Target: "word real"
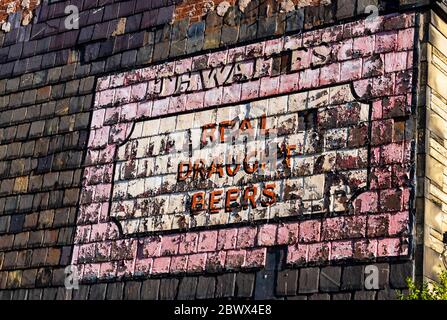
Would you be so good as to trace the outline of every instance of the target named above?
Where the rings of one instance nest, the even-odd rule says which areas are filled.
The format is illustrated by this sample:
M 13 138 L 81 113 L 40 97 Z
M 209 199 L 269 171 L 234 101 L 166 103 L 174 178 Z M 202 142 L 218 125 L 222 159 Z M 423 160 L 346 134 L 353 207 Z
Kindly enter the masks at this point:
M 201 158 L 191 161 L 181 161 L 178 166 L 177 178 L 179 182 L 187 182 L 191 183 L 219 178 L 231 178 L 241 174 L 252 175 L 264 175 L 275 166 L 278 159 L 277 152 L 278 146 L 271 142 L 270 134 L 274 135 L 274 130 L 267 128 L 265 114 L 260 118 L 258 131 L 262 134 L 257 136 L 268 140 L 266 149 L 255 148 L 251 150 L 245 149 L 243 155 L 231 153 L 223 156 L 218 155 L 208 160 Z M 211 213 L 217 213 L 223 209 L 227 212 L 231 212 L 236 208 L 256 208 L 258 203 L 263 207 L 269 207 L 276 203 L 278 197 L 276 191 L 277 187 L 276 183 L 264 183 L 262 187 L 255 186 L 233 187 L 226 189 L 216 189 L 208 192 L 200 191 L 193 194 L 191 198 L 190 209 L 192 213 L 207 210 Z M 239 121 L 235 120 L 223 121 L 219 123 L 213 123 L 202 126 L 201 131 L 201 143 L 202 149 L 210 145 L 222 144 L 231 144 L 235 142 L 235 137 L 246 136 L 255 137 L 255 129 L 251 119 L 245 118 Z M 290 168 L 290 161 L 293 151 L 297 149 L 296 145 L 283 144 L 280 148 L 284 156 L 283 161 L 284 166 Z M 232 134 L 226 135 L 231 130 Z

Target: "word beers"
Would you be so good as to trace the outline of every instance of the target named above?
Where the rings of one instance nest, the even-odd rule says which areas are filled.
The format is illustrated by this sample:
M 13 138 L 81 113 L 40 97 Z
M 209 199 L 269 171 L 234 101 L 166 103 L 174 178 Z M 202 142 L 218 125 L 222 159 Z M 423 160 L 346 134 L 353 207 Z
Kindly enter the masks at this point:
M 225 121 L 218 123 L 207 124 L 201 128 L 201 152 L 197 152 L 201 157 L 194 160 L 181 161 L 178 166 L 178 181 L 189 183 L 200 181 L 223 179 L 229 181 L 234 178 L 234 184 L 238 184 L 236 179 L 242 175 L 254 175 L 265 176 L 276 170 L 278 145 L 275 141 L 276 137 L 274 130 L 267 129 L 265 114 L 258 121 L 259 127 L 254 126 L 254 120 L 249 119 Z M 229 212 L 237 208 L 256 208 L 258 204 L 264 207 L 273 205 L 277 200 L 276 183 L 265 183 L 261 186 L 256 185 L 223 189 L 216 189 L 207 192 L 203 191 L 197 192 L 191 196 L 191 212 L 207 210 L 211 213 L 216 213 L 222 210 Z M 297 148 L 293 145 L 282 145 L 281 151 L 285 156 L 283 160 L 284 165 L 290 167 L 291 152 Z
M 208 194 L 204 191 L 193 194 L 191 202 L 191 213 L 207 210 L 211 213 L 217 213 L 223 209 L 227 212 L 231 212 L 236 209 L 247 209 L 248 207 L 257 208 L 258 201 L 262 207 L 268 207 L 276 203 L 277 197 L 275 191 L 276 187 L 276 183 L 268 183 L 260 190 L 258 190 L 258 186 L 247 186 L 242 188 L 238 187 L 233 187 L 226 190 L 217 189 L 210 192 Z

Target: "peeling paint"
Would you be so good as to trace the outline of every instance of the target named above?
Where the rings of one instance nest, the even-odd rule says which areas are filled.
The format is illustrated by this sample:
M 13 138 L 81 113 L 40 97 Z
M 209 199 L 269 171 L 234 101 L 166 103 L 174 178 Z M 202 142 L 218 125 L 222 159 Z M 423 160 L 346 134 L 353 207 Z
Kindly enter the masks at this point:
M 189 17 L 191 21 L 198 21 L 209 12 L 214 11 L 218 14 L 217 15 L 222 17 L 227 13 L 231 6 L 235 6 L 239 11 L 244 12 L 247 7 L 253 0 L 209 0 L 201 2 L 197 2 L 196 0 L 186 0 L 176 6 L 176 12 L 175 10 L 174 20 L 178 21 Z M 298 8 L 310 6 L 322 6 L 331 4 L 331 0 L 275 0 L 279 5 L 280 11 L 285 12 L 290 12 Z M 271 6 L 268 4 L 268 11 L 272 10 Z
M 34 16 L 33 11 L 41 2 L 40 0 L 18 0 L 5 2 L 7 1 L 0 2 L 0 29 L 8 33 L 13 27 L 9 20 L 12 14 L 16 13 L 20 14 L 20 23 L 25 26 L 29 24 Z
M 225 1 L 221 3 L 217 6 L 217 7 L 216 11 L 219 16 L 224 16 L 230 7 L 231 6 L 229 2 Z

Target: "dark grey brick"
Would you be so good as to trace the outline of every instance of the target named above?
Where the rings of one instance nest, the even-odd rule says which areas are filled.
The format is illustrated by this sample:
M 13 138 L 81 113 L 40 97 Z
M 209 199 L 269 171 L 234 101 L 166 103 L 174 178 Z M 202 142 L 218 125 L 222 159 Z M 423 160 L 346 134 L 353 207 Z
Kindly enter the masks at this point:
M 103 72 L 105 67 L 105 61 L 96 61 L 98 62 L 93 62 L 91 65 L 91 74 L 95 74 Z
M 108 300 L 121 300 L 123 297 L 123 293 L 124 283 L 120 282 L 122 283 L 109 283 L 107 287 L 106 298 Z
M 382 264 L 376 264 L 373 266 L 377 267 L 379 274 L 379 284 L 378 282 L 379 288 L 377 289 L 383 289 L 388 286 L 389 286 L 390 270 L 389 264 L 384 263 Z M 372 276 L 371 271 L 367 274 L 365 269 L 365 285 L 367 280 L 369 284 L 372 282 L 366 279 L 369 279 L 374 280 L 370 278 L 366 278 L 371 274 Z
M 299 271 L 297 270 L 285 270 L 278 272 L 277 278 L 276 293 L 276 294 L 280 296 L 291 296 L 296 295 L 298 287 L 298 279 Z
M 16 214 L 11 217 L 10 227 L 9 228 L 9 232 L 14 233 L 16 233 L 22 231 L 23 227 L 23 224 L 25 219 L 25 215 L 23 214 Z
M 354 294 L 354 300 L 375 300 L 376 296 L 376 291 L 356 291 Z
M 217 298 L 221 298 L 232 297 L 234 294 L 235 287 L 236 275 L 235 273 L 225 273 L 227 274 L 223 274 L 216 277 L 216 288 L 215 297 Z
M 332 295 L 332 300 L 351 300 L 351 293 L 337 293 Z
M 413 279 L 413 262 L 409 262 L 397 264 L 391 264 L 390 277 L 390 284 L 391 288 L 398 289 L 402 289 L 407 288 L 407 279 L 409 278 Z
M 377 299 L 380 300 L 397 300 L 398 298 L 398 292 L 396 289 L 386 288 L 384 289 L 379 291 L 377 295 Z
M 214 298 L 214 295 L 216 287 L 216 280 L 214 276 L 209 276 L 211 277 L 205 276 L 200 276 L 198 280 L 196 298 L 201 299 L 210 299 Z
M 354 15 L 355 10 L 356 6 L 356 0 L 345 0 L 347 1 L 342 1 L 338 2 L 337 13 L 337 19 L 341 19 L 353 17 Z
M 178 288 L 178 292 L 177 299 L 180 300 L 194 300 L 195 298 L 198 280 L 197 277 L 185 277 L 180 280 L 180 283 Z
M 21 78 L 17 77 L 16 78 L 10 79 L 7 80 L 6 85 L 6 92 L 12 92 L 18 90 L 20 84 Z
M 139 300 L 140 298 L 141 282 L 137 281 L 128 281 L 130 282 L 126 282 L 124 290 L 124 299 L 127 300 Z
M 237 274 L 236 278 L 235 295 L 242 298 L 248 298 L 252 297 L 253 292 L 254 288 L 255 278 L 255 274 L 249 273 L 243 273 L 241 272 Z
M 326 293 L 322 293 L 318 294 L 314 294 L 308 297 L 308 300 L 319 300 L 317 301 L 326 300 L 330 300 L 330 295 Z
M 180 280 L 172 278 L 174 279 L 162 279 L 160 280 L 159 299 L 162 300 L 174 300 L 177 294 L 178 287 L 179 283 L 179 281 Z
M 72 296 L 73 290 L 68 290 L 64 288 L 66 287 L 60 287 L 56 289 L 58 290 L 57 291 L 56 300 L 71 300 L 72 298 Z
M 340 290 L 341 271 L 341 267 L 334 267 L 330 266 L 332 267 L 326 267 L 321 269 L 320 274 L 320 290 L 324 292 L 334 292 Z
M 79 285 L 79 289 L 73 290 L 73 300 L 86 300 L 88 299 L 90 286 L 88 285 Z
M 300 268 L 299 283 L 299 293 L 313 293 L 318 292 L 319 276 L 320 271 L 319 268 L 302 268 L 301 270 Z
M 300 301 L 304 300 L 308 300 L 308 299 L 307 295 L 298 295 L 296 296 L 291 296 L 286 298 L 287 300 Z
M 123 53 L 121 63 L 123 67 L 130 67 L 135 65 L 137 60 L 137 50 L 131 50 Z
M 41 300 L 43 290 L 41 289 L 32 289 L 28 290 L 28 300 Z
M 141 299 L 144 300 L 158 300 L 159 293 L 160 281 L 159 279 L 148 279 L 150 280 L 146 280 L 142 283 L 141 294 Z
M 42 300 L 55 300 L 57 295 L 57 288 L 44 288 L 43 291 Z
M 138 14 L 134 15 L 127 17 L 125 29 L 125 32 L 128 33 L 134 32 L 139 30 L 142 18 L 142 14 Z
M 121 54 L 117 54 L 110 57 L 106 60 L 106 71 L 110 71 L 118 69 L 119 65 L 120 67 L 121 59 Z
M 27 299 L 28 291 L 25 289 L 20 289 L 18 290 L 14 290 L 13 292 L 12 299 L 15 300 L 25 300 Z
M 364 272 L 364 267 L 362 266 L 348 266 L 343 268 L 342 280 L 342 284 L 341 289 L 344 290 L 350 290 L 348 291 L 357 290 L 361 290 L 365 287 L 363 286 Z
M 138 49 L 137 57 L 136 58 L 136 62 L 138 65 L 142 64 L 146 64 L 151 62 L 152 61 L 153 47 L 152 45 L 149 45 Z

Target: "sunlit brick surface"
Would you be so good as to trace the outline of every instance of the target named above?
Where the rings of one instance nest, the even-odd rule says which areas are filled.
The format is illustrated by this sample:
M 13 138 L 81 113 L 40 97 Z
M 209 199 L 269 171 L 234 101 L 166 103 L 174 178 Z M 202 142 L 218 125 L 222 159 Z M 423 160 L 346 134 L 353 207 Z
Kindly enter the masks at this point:
M 409 181 L 414 137 L 406 134 L 410 121 L 412 98 L 414 14 L 403 14 L 360 21 L 183 59 L 156 66 L 108 76 L 98 80 L 78 218 L 73 259 L 85 278 L 121 276 L 128 274 L 160 274 L 182 272 L 195 272 L 251 268 L 265 265 L 266 247 L 287 244 L 287 264 L 294 265 L 344 260 L 367 261 L 372 258 L 408 256 L 411 186 Z M 294 133 L 287 132 L 283 137 L 299 136 L 300 110 L 293 110 L 303 104 L 290 103 L 295 93 L 317 95 L 324 101 L 326 87 L 331 91 L 345 86 L 350 89 L 343 103 L 328 103 L 308 108 L 316 114 L 314 125 L 301 131 L 305 135 L 315 129 L 319 138 L 303 140 L 302 147 L 317 145 L 317 149 L 304 151 L 290 162 L 293 166 L 308 158 L 312 172 L 295 175 L 299 181 L 292 183 L 293 175 L 282 180 L 283 198 L 259 219 L 268 221 L 254 225 L 218 226 L 231 220 L 218 212 L 215 216 L 224 218 L 211 223 L 206 214 L 195 225 L 187 211 L 187 196 L 168 203 L 174 208 L 169 217 L 186 217 L 181 226 L 187 229 L 168 234 L 160 231 L 179 228 L 172 220 L 162 224 L 150 222 L 140 230 L 140 222 L 158 211 L 151 209 L 123 211 L 121 205 L 128 200 L 131 207 L 141 199 L 155 199 L 170 190 L 170 195 L 177 195 L 181 186 L 174 178 L 178 158 L 172 161 L 172 167 L 154 165 L 154 169 L 166 174 L 154 184 L 140 183 L 139 173 L 149 174 L 137 160 L 150 161 L 151 156 L 132 144 L 148 136 L 161 145 L 162 135 L 178 131 L 180 114 L 195 116 L 213 111 L 230 110 L 236 105 L 252 105 L 254 100 L 274 102 L 276 106 L 266 111 L 276 119 L 277 129 L 291 130 L 285 117 L 297 116 L 298 120 Z M 121 238 L 123 233 L 147 232 L 153 234 Z M 214 184 L 205 187 L 189 186 L 187 190 L 215 189 Z M 324 211 L 337 213 L 330 217 L 316 214 Z M 316 188 L 299 188 L 310 181 Z M 157 195 L 143 194 L 151 189 L 156 189 Z M 118 184 L 125 186 L 126 192 L 118 191 Z M 240 221 L 250 220 L 250 211 Z M 305 99 L 308 105 L 320 100 Z M 157 171 L 143 179 L 157 177 Z M 286 194 L 302 199 L 286 199 Z M 218 182 L 217 186 L 225 186 L 225 182 Z M 209 229 L 195 228 L 206 225 Z
M 125 234 L 218 225 L 317 213 L 346 211 L 352 195 L 367 186 L 369 105 L 356 102 L 349 85 L 345 85 L 256 101 L 241 105 L 220 108 L 136 123 L 129 138 L 118 150 L 112 194 L 113 199 L 110 216 L 118 218 Z M 267 206 L 261 204 L 268 198 L 262 194 L 263 186 L 274 184 L 275 204 Z M 205 193 L 203 210 L 191 212 L 192 195 Z M 228 128 L 226 134 L 227 141 L 222 144 L 218 128 L 220 122 L 233 120 L 233 128 Z M 268 150 L 276 155 L 265 171 L 261 170 L 262 156 Z M 202 127 L 211 124 L 216 125 L 216 129 L 206 129 L 204 134 L 211 133 L 206 145 L 201 145 Z M 211 210 L 208 200 L 210 193 L 217 190 L 215 209 Z M 284 146 L 293 146 L 288 157 Z M 248 154 L 250 163 L 243 163 Z M 230 204 L 228 196 L 235 198 Z M 224 203 L 229 203 L 231 208 L 226 208 Z M 204 169 L 205 177 L 198 170 Z M 263 120 L 266 128 L 262 130 Z M 233 133 L 234 139 L 228 138 Z

